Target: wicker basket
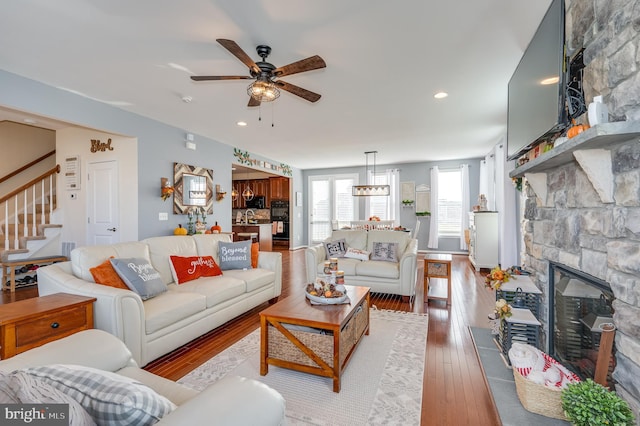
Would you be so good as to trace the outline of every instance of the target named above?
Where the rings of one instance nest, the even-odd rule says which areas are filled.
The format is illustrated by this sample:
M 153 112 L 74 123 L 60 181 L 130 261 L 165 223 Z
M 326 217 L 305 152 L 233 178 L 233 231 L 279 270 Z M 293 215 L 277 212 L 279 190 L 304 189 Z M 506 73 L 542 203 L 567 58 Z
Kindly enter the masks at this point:
M 528 411 L 548 417 L 564 420 L 568 420 L 567 419 L 562 408 L 561 395 L 562 390 L 550 388 L 543 385 L 537 384 L 525 378 L 514 367 L 513 371 L 517 394 L 524 408 Z

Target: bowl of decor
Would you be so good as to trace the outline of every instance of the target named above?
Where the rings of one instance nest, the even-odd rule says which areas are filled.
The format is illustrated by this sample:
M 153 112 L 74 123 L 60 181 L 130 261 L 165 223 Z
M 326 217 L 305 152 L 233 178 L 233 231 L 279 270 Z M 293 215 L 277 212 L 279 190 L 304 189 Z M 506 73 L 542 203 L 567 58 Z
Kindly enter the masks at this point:
M 348 300 L 348 296 L 345 287 L 341 285 L 337 285 L 330 283 L 318 278 L 315 283 L 306 284 L 305 295 L 310 301 L 321 304 L 341 304 Z

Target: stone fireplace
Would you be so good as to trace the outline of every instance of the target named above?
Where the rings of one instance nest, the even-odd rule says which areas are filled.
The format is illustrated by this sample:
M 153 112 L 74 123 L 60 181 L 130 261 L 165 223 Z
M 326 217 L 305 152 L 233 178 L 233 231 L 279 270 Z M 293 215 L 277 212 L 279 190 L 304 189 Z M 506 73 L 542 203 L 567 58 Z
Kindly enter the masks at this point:
M 567 49 L 572 53 L 584 46 L 584 88 L 586 101 L 590 102 L 594 95 L 602 95 L 609 108 L 611 124 L 593 128 L 514 171 L 511 176 L 525 176 L 521 201 L 522 246 L 521 264 L 531 271 L 533 280 L 543 293 L 543 311 L 540 318 L 547 338 L 555 326 L 549 323 L 554 300 L 551 290 L 551 265 L 558 265 L 605 283 L 610 287 L 613 297 L 606 301 L 613 312 L 613 322 L 617 328 L 615 338 L 615 367 L 612 375 L 617 393 L 629 403 L 637 417 L 640 412 L 640 288 L 640 2 L 633 0 L 606 1 L 566 0 Z

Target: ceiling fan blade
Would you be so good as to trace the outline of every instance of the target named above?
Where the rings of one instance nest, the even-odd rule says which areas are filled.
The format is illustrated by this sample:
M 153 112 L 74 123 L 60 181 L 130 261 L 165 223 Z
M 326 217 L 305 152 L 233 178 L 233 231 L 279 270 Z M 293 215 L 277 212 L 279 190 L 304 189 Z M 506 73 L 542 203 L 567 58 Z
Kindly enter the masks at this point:
M 252 77 L 248 76 L 191 76 L 190 78 L 195 81 L 199 81 L 220 80 L 234 80 L 249 79 L 253 79 Z
M 262 102 L 256 99 L 252 96 L 249 97 L 248 107 L 252 107 L 259 106 L 261 103 Z
M 231 40 L 225 39 L 217 39 L 215 40 L 231 53 L 243 63 L 253 72 L 251 73 L 260 74 L 260 69 L 256 64 L 240 47 L 237 43 Z
M 295 85 L 279 80 L 273 83 L 281 89 L 287 91 L 291 93 L 309 101 L 310 102 L 314 102 L 318 101 L 321 97 L 321 95 L 310 91 Z
M 308 71 L 316 69 L 325 68 L 327 63 L 323 60 L 320 56 L 316 55 L 281 67 L 274 69 L 274 75 L 278 77 L 299 73 Z

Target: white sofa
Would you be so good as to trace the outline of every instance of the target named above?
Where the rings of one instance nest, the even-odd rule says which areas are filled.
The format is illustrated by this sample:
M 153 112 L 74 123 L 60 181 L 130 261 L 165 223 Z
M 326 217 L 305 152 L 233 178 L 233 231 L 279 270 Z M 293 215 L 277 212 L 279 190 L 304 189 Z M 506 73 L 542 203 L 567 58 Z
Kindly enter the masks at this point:
M 128 242 L 105 246 L 89 246 L 77 248 L 72 251 L 70 261 L 55 264 L 38 269 L 38 289 L 41 296 L 60 292 L 83 295 L 98 298 L 94 305 L 94 326 L 113 334 L 124 342 L 139 365 L 143 366 L 251 309 L 267 301 L 275 301 L 281 293 L 282 283 L 282 254 L 275 252 L 259 252 L 258 268 L 245 270 L 226 270 L 221 276 L 204 277 L 178 285 L 174 283 L 169 262 L 169 255 L 186 256 L 212 256 L 219 265 L 218 241 L 231 241 L 228 234 L 204 234 L 191 236 L 170 236 L 150 238 L 139 242 Z M 133 291 L 96 284 L 89 270 L 113 256 L 117 258 L 145 258 L 158 271 L 168 288 L 166 292 L 144 301 Z
M 0 375 L 27 368 L 55 364 L 77 365 L 115 373 L 132 379 L 145 385 L 177 406 L 173 411 L 161 418 L 157 425 L 201 425 L 205 424 L 230 425 L 279 425 L 284 423 L 285 401 L 278 392 L 257 381 L 235 376 L 221 379 L 200 392 L 148 372 L 139 368 L 126 346 L 118 339 L 103 331 L 94 329 L 83 331 L 30 350 L 0 362 Z
M 338 258 L 338 269 L 345 272 L 345 284 L 352 285 L 361 285 L 370 287 L 372 292 L 401 295 L 405 298 L 410 298 L 415 295 L 417 264 L 417 240 L 412 238 L 408 232 L 385 230 L 334 230 L 331 236 L 324 242 L 331 242 L 344 239 L 347 247 L 351 247 L 361 250 L 372 252 L 375 242 L 385 243 L 392 242 L 398 243 L 398 262 L 393 262 L 374 260 L 360 260 L 342 257 Z M 317 276 L 324 276 L 324 263 L 327 258 L 324 244 L 318 244 L 307 248 L 305 254 L 307 277 L 307 282 L 314 282 Z

